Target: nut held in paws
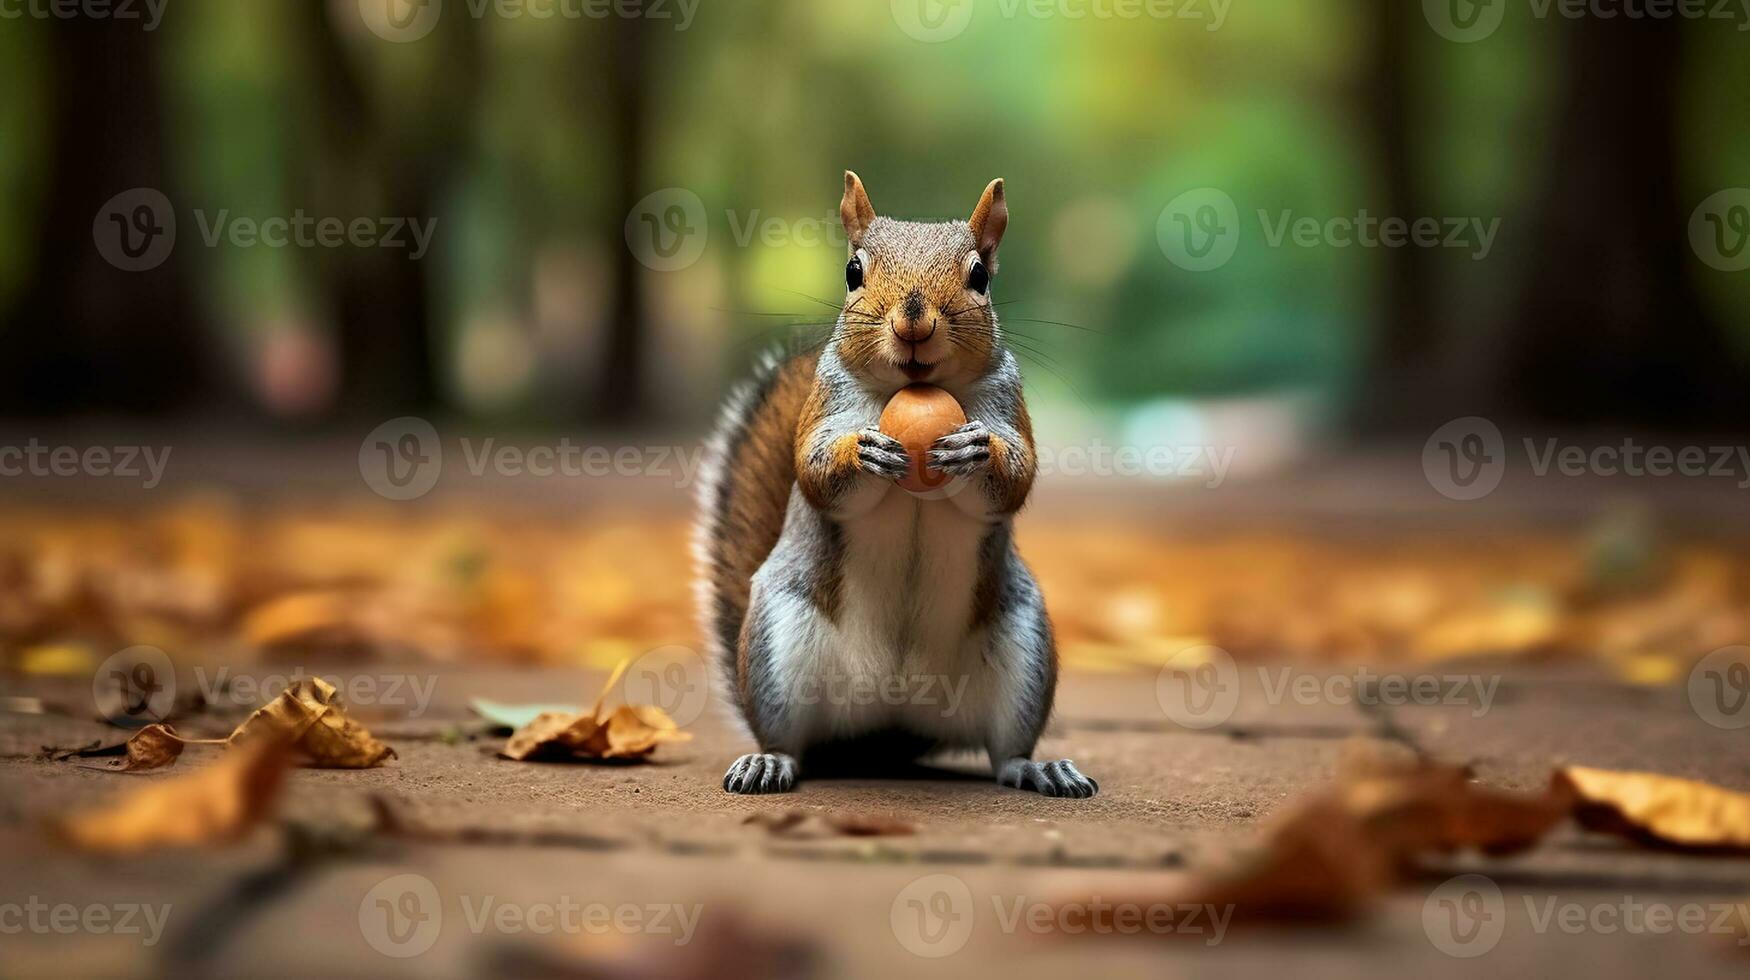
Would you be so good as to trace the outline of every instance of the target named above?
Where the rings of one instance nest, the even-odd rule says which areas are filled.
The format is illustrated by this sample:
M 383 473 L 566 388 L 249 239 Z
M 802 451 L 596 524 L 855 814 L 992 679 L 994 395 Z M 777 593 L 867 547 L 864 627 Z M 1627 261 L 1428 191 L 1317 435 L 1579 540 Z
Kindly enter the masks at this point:
M 902 488 L 915 493 L 923 493 L 940 488 L 951 479 L 950 475 L 927 468 L 927 453 L 936 440 L 955 431 L 967 421 L 962 407 L 948 391 L 932 385 L 913 384 L 898 391 L 883 410 L 879 425 L 880 431 L 904 444 L 911 463 L 910 473 L 898 483 Z

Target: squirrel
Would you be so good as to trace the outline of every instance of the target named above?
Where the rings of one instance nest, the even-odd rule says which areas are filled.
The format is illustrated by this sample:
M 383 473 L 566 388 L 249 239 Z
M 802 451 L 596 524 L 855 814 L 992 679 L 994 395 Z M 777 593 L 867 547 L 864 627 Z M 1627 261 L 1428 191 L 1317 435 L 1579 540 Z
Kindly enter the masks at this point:
M 804 773 L 902 767 L 942 750 L 983 749 L 998 783 L 1055 797 L 1091 798 L 1099 786 L 1067 760 L 1036 763 L 1031 757 L 1053 707 L 1058 668 L 1054 634 L 1039 587 L 1013 542 L 1013 521 L 1035 482 L 1036 452 L 1016 357 L 1005 346 L 989 293 L 1009 215 L 1001 178 L 987 185 L 969 220 L 922 224 L 876 216 L 861 179 L 847 170 L 840 213 L 849 244 L 844 307 L 819 352 L 767 358 L 751 381 L 732 392 L 706 448 L 695 538 L 701 623 L 720 681 L 762 750 L 737 758 L 722 780 L 725 791 L 746 794 L 790 792 Z M 903 387 L 923 382 L 945 389 L 963 406 L 969 422 L 932 444 L 928 467 L 955 478 L 948 492 L 916 496 L 895 485 L 911 468 L 906 446 L 877 429 L 884 406 Z

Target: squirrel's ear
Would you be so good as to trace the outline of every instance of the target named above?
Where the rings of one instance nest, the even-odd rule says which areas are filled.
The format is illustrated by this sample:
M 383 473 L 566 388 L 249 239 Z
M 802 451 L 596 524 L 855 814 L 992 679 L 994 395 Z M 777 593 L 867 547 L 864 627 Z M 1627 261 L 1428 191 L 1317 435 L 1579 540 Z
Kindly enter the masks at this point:
M 998 177 L 987 185 L 969 221 L 978 251 L 989 265 L 1003 236 L 1008 222 L 1008 210 L 1004 193 L 1004 181 Z
M 860 179 L 854 172 L 847 170 L 844 176 L 845 188 L 840 207 L 841 219 L 853 250 L 859 245 L 865 232 L 875 217 L 875 213 Z

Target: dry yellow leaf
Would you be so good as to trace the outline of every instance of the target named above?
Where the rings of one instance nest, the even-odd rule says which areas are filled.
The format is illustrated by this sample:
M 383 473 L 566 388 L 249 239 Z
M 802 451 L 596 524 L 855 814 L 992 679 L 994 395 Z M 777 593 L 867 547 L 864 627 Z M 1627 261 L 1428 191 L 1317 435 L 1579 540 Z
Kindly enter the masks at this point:
M 260 740 L 279 741 L 295 745 L 315 766 L 327 768 L 370 768 L 394 756 L 393 750 L 376 739 L 361 725 L 347 717 L 335 698 L 337 692 L 333 685 L 318 676 L 301 680 L 291 685 L 271 702 L 252 714 L 229 736 L 232 744 L 245 744 Z
M 126 744 L 126 756 L 107 767 L 114 771 L 143 771 L 160 768 L 174 764 L 180 756 L 185 743 L 168 725 L 154 724 L 143 728 L 130 738 Z
M 1688 848 L 1750 850 L 1750 795 L 1698 781 L 1645 772 L 1626 772 L 1580 767 L 1560 769 L 1551 780 L 1556 789 L 1573 794 L 1575 817 L 1586 827 L 1647 842 Z
M 680 730 L 670 717 L 658 707 L 644 705 L 621 705 L 604 719 L 602 715 L 603 703 L 630 663 L 623 660 L 612 674 L 591 709 L 586 713 L 544 712 L 509 737 L 501 754 L 507 758 L 519 761 L 548 758 L 597 759 L 644 759 L 662 743 L 690 741 L 691 734 Z
M 226 753 L 220 760 L 204 768 L 138 788 L 96 809 L 64 818 L 51 826 L 54 835 L 79 850 L 111 854 L 135 853 L 158 847 L 187 846 L 227 842 L 240 838 L 264 816 L 283 783 L 286 761 L 284 747 L 267 740 Z

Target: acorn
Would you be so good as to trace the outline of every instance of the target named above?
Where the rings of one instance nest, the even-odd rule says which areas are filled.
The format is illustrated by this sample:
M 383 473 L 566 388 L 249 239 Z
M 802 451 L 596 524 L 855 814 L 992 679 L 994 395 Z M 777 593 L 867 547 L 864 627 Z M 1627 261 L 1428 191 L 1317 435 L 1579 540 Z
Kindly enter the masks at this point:
M 935 385 L 913 384 L 898 391 L 884 408 L 879 424 L 880 431 L 902 443 L 910 459 L 910 473 L 898 482 L 901 487 L 913 493 L 924 493 L 942 488 L 952 477 L 927 467 L 927 454 L 936 440 L 957 430 L 967 422 L 963 408 L 949 392 Z

